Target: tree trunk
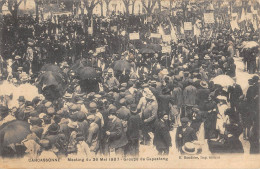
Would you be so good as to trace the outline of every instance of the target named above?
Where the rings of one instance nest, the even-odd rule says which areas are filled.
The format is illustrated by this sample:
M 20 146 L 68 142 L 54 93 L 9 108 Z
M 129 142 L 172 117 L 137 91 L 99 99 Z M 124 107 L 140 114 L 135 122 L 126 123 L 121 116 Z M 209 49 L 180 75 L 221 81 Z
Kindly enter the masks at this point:
M 36 20 L 35 18 L 36 22 L 39 22 L 39 7 L 38 2 L 39 1 L 35 0 L 35 4 L 36 12 Z
M 156 1 L 158 2 L 159 11 L 161 12 L 161 0 Z
M 104 12 L 103 5 L 103 0 L 101 0 L 100 4 L 101 6 L 101 16 L 103 17 L 104 16 L 103 13 Z
M 106 12 L 106 16 L 109 16 L 109 2 L 106 2 L 106 8 L 107 8 Z
M 126 12 L 126 16 L 129 16 L 129 4 L 127 4 L 126 6 L 125 4 Z
M 134 13 L 135 1 L 133 1 L 132 8 L 132 15 L 134 15 Z

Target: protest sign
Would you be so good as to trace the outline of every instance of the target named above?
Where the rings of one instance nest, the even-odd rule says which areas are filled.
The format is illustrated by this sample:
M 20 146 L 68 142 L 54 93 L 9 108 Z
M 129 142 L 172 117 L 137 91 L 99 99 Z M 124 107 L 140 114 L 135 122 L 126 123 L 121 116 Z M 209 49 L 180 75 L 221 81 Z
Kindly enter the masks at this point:
M 214 18 L 214 14 L 212 13 L 204 13 L 204 22 L 207 23 L 214 23 L 215 22 Z
M 162 46 L 162 53 L 171 53 L 171 46 Z
M 158 33 L 151 33 L 150 37 L 153 38 L 161 38 L 162 35 Z
M 132 40 L 136 40 L 140 39 L 139 34 L 140 33 L 130 33 L 129 35 L 129 39 Z
M 193 26 L 192 27 L 192 22 L 184 22 L 184 30 L 192 30 Z

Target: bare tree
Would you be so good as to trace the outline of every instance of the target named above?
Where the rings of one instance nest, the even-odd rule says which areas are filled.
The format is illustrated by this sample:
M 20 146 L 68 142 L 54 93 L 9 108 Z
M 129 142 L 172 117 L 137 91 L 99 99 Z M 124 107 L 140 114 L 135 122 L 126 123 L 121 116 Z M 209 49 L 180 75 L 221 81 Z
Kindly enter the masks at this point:
M 122 0 L 125 6 L 126 12 L 127 17 L 129 14 L 129 12 L 130 0 Z
M 17 27 L 18 25 L 18 19 L 17 21 L 18 17 L 18 9 L 20 5 L 24 0 L 9 0 L 7 1 L 8 5 L 8 9 L 10 12 L 14 20 L 14 26 Z
M 150 16 L 151 15 L 157 1 L 158 0 L 142 0 L 142 2 L 143 6 L 146 11 L 148 16 Z
M 134 9 L 136 0 L 132 0 L 132 14 L 134 14 Z
M 112 0 L 105 0 L 107 10 L 106 11 L 106 16 L 110 15 L 109 14 L 109 5 L 111 1 Z
M 91 18 L 93 13 L 93 10 L 98 3 L 99 5 L 100 1 L 98 0 L 84 0 L 84 4 L 86 9 L 88 13 L 87 14 L 88 18 Z

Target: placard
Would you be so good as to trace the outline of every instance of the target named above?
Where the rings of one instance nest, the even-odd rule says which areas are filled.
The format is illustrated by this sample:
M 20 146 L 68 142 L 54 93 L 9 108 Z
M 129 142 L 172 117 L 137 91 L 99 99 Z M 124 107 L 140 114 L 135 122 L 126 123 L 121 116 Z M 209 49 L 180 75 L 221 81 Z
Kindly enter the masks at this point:
M 171 53 L 171 46 L 162 46 L 162 53 Z
M 214 14 L 212 13 L 204 13 L 204 22 L 207 23 L 214 23 L 215 22 L 214 18 Z
M 184 30 L 192 30 L 193 26 L 192 27 L 192 22 L 184 22 Z
M 93 35 L 93 28 L 92 27 L 88 27 L 88 34 Z
M 129 35 L 129 39 L 132 40 L 136 40 L 140 39 L 139 34 L 140 33 L 130 33 Z
M 161 38 L 162 35 L 158 33 L 151 33 L 150 37 L 153 38 Z
M 170 42 L 172 40 L 171 35 L 162 35 L 162 38 L 163 42 Z

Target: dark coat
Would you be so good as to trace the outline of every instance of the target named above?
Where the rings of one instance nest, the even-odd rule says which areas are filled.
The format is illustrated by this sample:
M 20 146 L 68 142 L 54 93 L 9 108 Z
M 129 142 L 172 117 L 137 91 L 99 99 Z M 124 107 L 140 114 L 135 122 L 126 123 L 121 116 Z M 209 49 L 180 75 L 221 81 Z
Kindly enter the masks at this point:
M 127 139 L 126 134 L 123 129 L 123 125 L 120 119 L 118 118 L 117 118 L 112 121 L 110 120 L 108 123 L 108 130 L 110 133 L 110 135 L 108 139 L 108 143 L 111 149 L 112 148 L 119 148 L 124 146 L 128 143 Z
M 189 105 L 195 105 L 197 90 L 193 85 L 190 85 L 186 87 L 183 92 L 183 98 L 184 104 Z
M 158 99 L 158 116 L 161 116 L 164 112 L 168 114 L 169 114 L 170 110 L 169 103 L 171 98 L 172 99 L 173 97 L 169 95 L 159 95 L 157 101 Z
M 126 133 L 128 140 L 134 140 L 139 138 L 139 131 L 141 128 L 142 121 L 141 120 L 140 115 L 136 114 L 132 114 L 129 119 L 128 122 L 128 128 Z
M 176 135 L 176 145 L 179 150 L 186 142 L 191 142 L 198 139 L 197 138 L 197 137 L 194 129 L 188 126 L 185 131 L 181 130 L 184 128 L 181 126 L 177 128 Z
M 203 111 L 206 109 L 206 102 L 208 99 L 209 93 L 210 95 L 210 90 L 208 89 L 198 89 L 197 94 L 196 100 L 196 104 L 198 105 L 200 110 Z
M 243 94 L 243 92 L 240 85 L 238 84 L 234 85 L 236 86 L 230 86 L 228 89 L 229 97 L 228 97 L 231 104 L 236 103 L 240 102 L 239 101 L 239 97 Z
M 159 120 L 155 122 L 155 130 L 153 143 L 156 147 L 157 149 L 166 148 L 170 148 L 168 147 L 172 146 L 171 141 L 171 137 L 169 132 L 169 128 L 167 127 L 166 123 L 161 120 Z

